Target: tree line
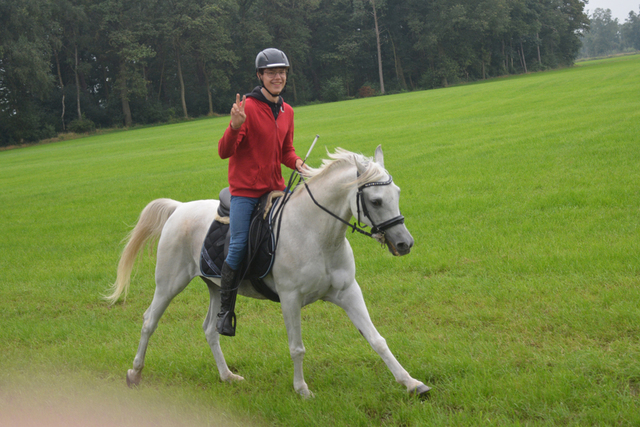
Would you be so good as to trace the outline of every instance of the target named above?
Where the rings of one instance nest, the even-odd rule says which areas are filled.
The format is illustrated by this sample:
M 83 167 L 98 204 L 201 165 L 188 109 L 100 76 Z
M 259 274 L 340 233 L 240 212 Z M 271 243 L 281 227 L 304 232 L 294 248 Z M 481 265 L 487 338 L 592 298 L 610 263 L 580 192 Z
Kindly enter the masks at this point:
M 589 28 L 583 0 L 0 0 L 0 146 L 48 138 L 64 131 L 84 132 L 92 129 L 169 121 L 184 118 L 227 113 L 236 93 L 248 92 L 257 84 L 253 58 L 265 47 L 276 47 L 286 52 L 292 64 L 285 99 L 294 106 L 312 102 L 330 102 L 345 98 L 440 87 L 459 82 L 572 65 L 581 47 L 579 34 Z
M 640 11 L 637 13 L 630 11 L 624 23 L 620 23 L 617 18 L 612 18 L 612 13 L 610 9 L 597 8 L 589 17 L 590 21 L 589 31 L 582 34 L 582 47 L 578 57 L 600 57 L 615 54 L 629 52 L 634 52 L 640 50 Z

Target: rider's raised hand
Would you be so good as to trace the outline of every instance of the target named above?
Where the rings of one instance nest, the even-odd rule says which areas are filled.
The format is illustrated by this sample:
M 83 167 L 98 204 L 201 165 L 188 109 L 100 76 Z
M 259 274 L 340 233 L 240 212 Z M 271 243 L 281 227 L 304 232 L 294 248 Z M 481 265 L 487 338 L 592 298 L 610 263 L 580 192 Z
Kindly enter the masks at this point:
M 235 130 L 239 129 L 242 125 L 246 119 L 246 114 L 244 110 L 245 107 L 246 95 L 242 96 L 242 101 L 240 101 L 240 95 L 236 93 L 236 101 L 233 105 L 231 111 L 231 127 Z

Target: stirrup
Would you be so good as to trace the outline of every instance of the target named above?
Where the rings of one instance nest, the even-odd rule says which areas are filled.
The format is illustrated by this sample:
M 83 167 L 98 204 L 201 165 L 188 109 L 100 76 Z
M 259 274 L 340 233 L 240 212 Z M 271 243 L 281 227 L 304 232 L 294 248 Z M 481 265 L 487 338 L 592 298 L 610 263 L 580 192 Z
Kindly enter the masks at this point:
M 235 337 L 236 321 L 236 317 L 235 312 L 231 311 L 227 311 L 227 312 L 219 314 L 217 322 L 216 327 L 217 332 L 221 335 Z

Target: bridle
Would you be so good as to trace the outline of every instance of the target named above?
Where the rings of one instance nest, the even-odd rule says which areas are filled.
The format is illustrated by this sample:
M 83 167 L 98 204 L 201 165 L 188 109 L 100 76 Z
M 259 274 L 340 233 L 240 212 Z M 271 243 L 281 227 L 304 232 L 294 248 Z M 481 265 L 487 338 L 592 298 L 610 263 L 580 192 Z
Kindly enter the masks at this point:
M 312 201 L 321 209 L 339 221 L 343 223 L 352 229 L 352 233 L 357 231 L 359 233 L 375 239 L 384 245 L 386 241 L 385 236 L 385 231 L 393 226 L 404 223 L 404 216 L 399 215 L 380 224 L 376 224 L 370 215 L 367 206 L 365 202 L 363 190 L 373 186 L 390 185 L 393 181 L 391 175 L 388 181 L 380 182 L 373 182 L 364 184 L 358 187 L 358 191 L 356 196 L 357 212 L 357 221 L 352 224 L 346 221 L 323 206 L 315 199 L 304 177 L 295 170 L 292 177 L 297 174 L 305 187 Z M 372 223 L 371 232 L 364 230 L 361 221 L 361 213 Z M 290 185 L 285 192 L 290 191 Z M 289 183 L 291 186 L 291 178 Z M 358 177 L 361 175 L 358 172 Z
M 393 179 L 391 175 L 389 175 L 389 180 L 384 182 L 373 182 L 364 184 L 359 187 L 356 198 L 357 210 L 357 225 L 362 227 L 360 218 L 361 206 L 364 217 L 370 221 L 372 225 L 370 234 L 367 234 L 371 237 L 376 234 L 384 234 L 386 230 L 396 225 L 404 223 L 404 216 L 399 215 L 379 224 L 375 223 L 368 210 L 365 201 L 363 190 L 368 187 L 389 185 L 393 183 Z

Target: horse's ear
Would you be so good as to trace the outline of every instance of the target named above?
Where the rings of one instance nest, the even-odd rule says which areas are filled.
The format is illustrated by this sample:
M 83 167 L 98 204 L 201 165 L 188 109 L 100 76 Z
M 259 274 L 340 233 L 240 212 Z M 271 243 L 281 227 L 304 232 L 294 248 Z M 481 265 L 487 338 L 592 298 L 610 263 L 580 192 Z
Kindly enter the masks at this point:
M 357 168 L 359 176 L 360 175 L 366 173 L 367 167 L 366 165 L 361 163 L 356 155 L 355 157 L 354 155 L 354 162 Z
M 383 152 L 382 151 L 381 145 L 378 145 L 378 146 L 375 151 L 374 158 L 375 162 L 384 168 Z

